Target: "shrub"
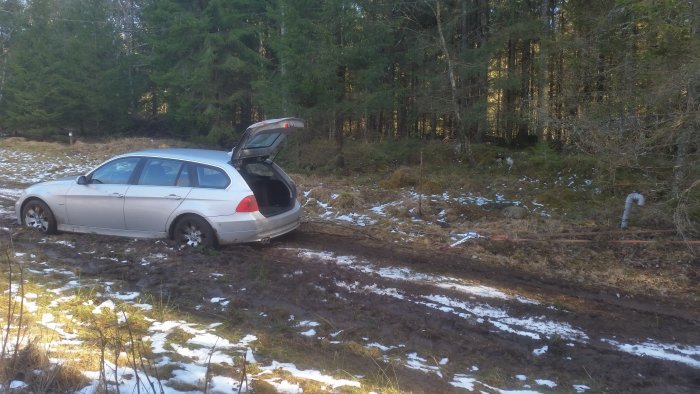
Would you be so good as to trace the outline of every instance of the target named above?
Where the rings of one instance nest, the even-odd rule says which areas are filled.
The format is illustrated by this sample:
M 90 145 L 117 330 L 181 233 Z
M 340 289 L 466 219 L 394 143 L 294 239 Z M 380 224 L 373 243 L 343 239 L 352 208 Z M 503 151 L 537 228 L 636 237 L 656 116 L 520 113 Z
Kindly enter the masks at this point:
M 381 186 L 388 188 L 396 189 L 406 187 L 414 187 L 418 185 L 419 179 L 419 175 L 417 169 L 408 167 L 401 167 L 396 170 L 383 181 L 380 182 Z

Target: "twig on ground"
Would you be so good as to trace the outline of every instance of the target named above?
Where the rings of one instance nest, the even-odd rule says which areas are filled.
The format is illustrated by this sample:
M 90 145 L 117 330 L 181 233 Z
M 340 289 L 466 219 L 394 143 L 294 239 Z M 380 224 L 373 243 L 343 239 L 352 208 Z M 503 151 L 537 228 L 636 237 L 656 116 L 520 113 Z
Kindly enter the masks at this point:
M 244 381 L 246 384 L 246 392 L 248 388 L 247 383 L 247 360 L 245 354 L 242 359 L 243 359 L 242 373 L 240 383 L 239 381 L 238 394 L 242 392 Z
M 204 386 L 204 393 L 206 394 L 208 390 L 209 381 L 211 369 L 211 360 L 215 351 L 217 343 L 218 343 L 218 337 L 214 345 L 211 349 L 208 355 L 207 366 L 204 381 L 205 379 Z
M 124 310 L 121 311 L 123 316 L 126 323 L 128 334 L 130 339 L 132 358 L 132 367 L 134 371 L 136 382 L 136 389 L 138 394 L 141 392 L 140 388 L 141 384 L 136 362 L 136 356 L 135 345 L 130 323 Z M 147 374 L 145 370 L 144 373 Z

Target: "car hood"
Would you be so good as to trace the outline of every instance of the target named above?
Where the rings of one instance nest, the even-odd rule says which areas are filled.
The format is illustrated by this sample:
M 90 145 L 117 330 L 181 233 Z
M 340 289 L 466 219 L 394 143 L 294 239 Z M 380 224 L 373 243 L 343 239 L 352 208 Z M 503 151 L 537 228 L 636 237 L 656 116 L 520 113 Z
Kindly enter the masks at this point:
M 241 138 L 240 142 L 231 152 L 232 157 L 231 159 L 234 165 L 247 158 L 260 158 L 265 159 L 273 155 L 279 148 L 281 144 L 288 135 L 295 130 L 303 128 L 305 124 L 302 119 L 289 117 L 287 118 L 271 119 L 262 121 L 254 124 L 248 127 Z
M 62 182 L 77 181 L 77 179 L 82 175 L 71 175 L 73 176 L 69 176 L 61 178 L 56 179 L 48 182 Z
M 58 179 L 46 181 L 34 184 L 24 189 L 18 201 L 22 201 L 33 196 L 38 197 L 43 199 L 50 198 L 57 196 L 64 196 L 72 186 L 76 184 L 77 178 L 80 176 L 73 176 L 69 177 L 65 177 Z

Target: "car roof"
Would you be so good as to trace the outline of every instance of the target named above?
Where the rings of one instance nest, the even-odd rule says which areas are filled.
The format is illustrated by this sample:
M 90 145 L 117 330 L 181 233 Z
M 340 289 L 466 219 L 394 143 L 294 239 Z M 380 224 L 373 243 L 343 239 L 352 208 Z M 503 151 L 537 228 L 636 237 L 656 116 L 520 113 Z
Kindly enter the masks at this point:
M 161 148 L 159 149 L 152 149 L 136 151 L 127 153 L 121 156 L 143 156 L 163 158 L 190 161 L 194 161 L 199 163 L 220 166 L 231 161 L 230 152 L 225 151 L 202 149 L 180 148 Z

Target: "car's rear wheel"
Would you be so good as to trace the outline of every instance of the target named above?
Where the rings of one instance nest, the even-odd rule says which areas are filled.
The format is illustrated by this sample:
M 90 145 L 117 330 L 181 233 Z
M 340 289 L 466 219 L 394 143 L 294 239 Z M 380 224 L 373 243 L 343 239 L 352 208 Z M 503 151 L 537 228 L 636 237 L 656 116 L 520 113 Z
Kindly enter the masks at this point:
M 207 221 L 200 217 L 195 215 L 186 215 L 178 219 L 173 233 L 174 238 L 177 242 L 187 246 L 196 247 L 216 247 L 216 239 L 214 231 Z
M 22 219 L 24 224 L 28 227 L 37 229 L 46 234 L 55 234 L 57 231 L 57 224 L 54 215 L 49 207 L 42 200 L 34 199 L 26 202 L 22 210 Z

